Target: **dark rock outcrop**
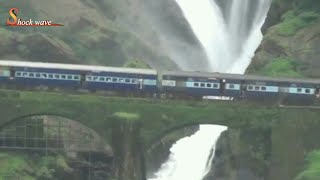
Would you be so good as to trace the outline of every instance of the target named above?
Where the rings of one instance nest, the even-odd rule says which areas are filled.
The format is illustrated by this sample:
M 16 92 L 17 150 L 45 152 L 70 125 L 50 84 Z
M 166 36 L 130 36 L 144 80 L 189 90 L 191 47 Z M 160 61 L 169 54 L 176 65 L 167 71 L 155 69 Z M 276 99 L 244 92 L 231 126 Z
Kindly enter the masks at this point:
M 297 64 L 297 68 L 294 70 L 306 76 L 311 77 L 319 77 L 320 73 L 319 69 L 320 67 L 320 63 L 318 59 L 320 55 L 320 21 L 308 27 L 300 30 L 293 36 L 286 37 L 277 34 L 276 30 L 274 28 L 270 28 L 252 60 L 252 62 L 248 68 L 247 72 L 252 74 L 258 72 L 275 58 L 284 57 L 291 59 Z
M 265 34 L 262 42 L 255 54 L 250 65 L 247 70 L 247 73 L 252 74 L 261 74 L 266 67 L 272 67 L 272 63 L 280 59 L 287 59 L 292 65 L 291 70 L 301 76 L 312 77 L 320 77 L 320 62 L 318 61 L 320 54 L 320 33 L 320 15 L 319 11 L 320 5 L 316 2 L 313 7 L 305 7 L 305 5 L 313 4 L 309 1 L 278 0 L 273 3 L 268 15 L 267 19 L 263 27 L 264 34 Z M 289 66 L 284 68 L 290 68 Z
M 136 37 L 142 41 L 155 52 L 156 52 L 161 56 L 167 56 L 182 68 L 191 67 L 188 65 L 192 64 L 192 70 L 207 69 L 207 57 L 200 43 L 194 34 L 186 19 L 185 19 L 182 11 L 176 3 L 172 0 L 154 1 L 138 0 L 134 0 L 129 2 L 121 1 L 117 2 L 122 5 L 120 7 L 126 6 L 126 9 L 120 8 L 119 12 L 126 10 L 126 14 L 131 16 L 119 16 L 116 22 L 120 24 L 120 26 L 130 30 Z M 157 65 L 157 68 L 164 69 L 163 67 Z
M 287 1 L 277 1 L 272 3 L 268 13 L 267 16 L 267 18 L 262 28 L 263 35 L 264 34 L 265 34 L 268 29 L 269 28 L 278 23 L 281 22 L 281 16 L 286 12 L 292 8 L 292 4 L 291 0 Z
M 211 171 L 205 176 L 204 180 L 262 180 L 266 178 L 268 170 L 267 162 L 269 161 L 270 150 L 270 131 L 261 129 L 246 129 L 248 130 L 243 129 L 239 130 L 233 129 L 228 129 L 227 131 L 223 132 L 217 142 L 216 147 L 214 151 L 215 155 L 212 161 Z M 255 133 L 259 135 L 260 136 L 254 136 Z

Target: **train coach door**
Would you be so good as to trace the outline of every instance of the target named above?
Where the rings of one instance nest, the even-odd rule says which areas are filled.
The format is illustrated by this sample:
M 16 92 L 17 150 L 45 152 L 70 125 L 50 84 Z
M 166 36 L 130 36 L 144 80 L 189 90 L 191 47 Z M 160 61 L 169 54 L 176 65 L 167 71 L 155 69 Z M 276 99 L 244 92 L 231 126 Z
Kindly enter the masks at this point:
M 143 79 L 141 77 L 138 82 L 139 82 L 138 86 L 139 84 L 139 89 L 143 89 Z
M 10 78 L 11 80 L 14 79 L 15 75 L 15 71 L 11 66 L 10 71 Z
M 80 82 L 81 85 L 84 85 L 86 81 L 86 73 L 81 73 Z
M 220 79 L 220 93 L 223 94 L 225 93 L 226 80 L 224 79 Z
M 240 86 L 240 98 L 244 98 L 245 96 L 245 92 L 247 88 L 246 83 L 244 80 L 242 80 Z

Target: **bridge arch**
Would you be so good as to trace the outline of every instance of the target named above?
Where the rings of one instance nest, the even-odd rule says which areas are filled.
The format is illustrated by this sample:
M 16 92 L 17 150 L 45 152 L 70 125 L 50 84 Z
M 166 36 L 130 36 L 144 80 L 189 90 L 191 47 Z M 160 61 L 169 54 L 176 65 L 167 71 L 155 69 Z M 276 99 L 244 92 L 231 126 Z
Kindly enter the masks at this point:
M 67 115 L 56 113 L 30 113 L 32 114 L 27 114 L 18 116 L 12 119 L 9 119 L 5 121 L 6 122 L 0 124 L 0 130 L 4 127 L 10 125 L 10 124 L 20 120 L 23 119 L 32 117 L 41 116 L 53 116 L 60 117 L 72 120 L 73 119 L 72 117 L 68 117 Z
M 103 139 L 96 131 L 81 123 L 72 119 L 56 113 L 37 113 L 33 114 L 23 115 L 6 122 L 0 125 L 0 148 L 15 149 L 38 150 L 61 150 L 81 152 L 112 152 L 111 147 L 103 141 Z

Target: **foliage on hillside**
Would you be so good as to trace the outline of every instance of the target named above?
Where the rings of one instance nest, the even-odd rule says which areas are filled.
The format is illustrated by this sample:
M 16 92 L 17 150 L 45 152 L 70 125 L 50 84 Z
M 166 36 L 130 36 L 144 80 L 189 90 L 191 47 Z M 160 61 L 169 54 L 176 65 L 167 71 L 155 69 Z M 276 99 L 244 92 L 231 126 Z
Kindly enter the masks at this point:
M 150 66 L 145 63 L 141 62 L 143 61 L 137 60 L 133 60 L 135 61 L 129 61 L 123 65 L 125 66 L 123 67 L 134 68 L 139 68 L 146 69 L 150 69 Z
M 298 30 L 308 26 L 319 19 L 320 15 L 318 12 L 314 11 L 304 11 L 300 12 L 298 11 L 290 10 L 282 16 L 282 18 L 283 22 L 275 26 L 276 30 L 279 35 L 290 36 L 295 35 Z
M 57 156 L 39 156 L 35 154 L 14 153 L 10 153 L 2 152 L 0 155 L 0 180 L 11 179 L 24 179 L 28 180 L 41 179 L 55 179 L 54 176 L 56 176 L 60 173 L 66 173 L 72 170 L 67 163 L 64 157 L 59 155 Z
M 19 8 L 18 18 L 25 20 L 31 19 L 36 20 L 51 20 L 55 23 L 60 23 L 65 26 L 59 27 L 10 27 L 4 26 L 0 27 L 1 42 L 0 43 L 0 59 L 24 60 L 66 63 L 91 64 L 113 66 L 123 66 L 126 62 L 138 59 L 150 66 L 159 67 L 170 69 L 176 66 L 167 55 L 157 50 L 158 48 L 152 47 L 157 45 L 146 42 L 133 33 L 134 29 L 126 29 L 117 21 L 116 17 L 131 16 L 130 14 L 121 14 L 119 10 L 125 12 L 128 7 L 124 5 L 119 6 L 118 2 L 98 0 L 75 0 L 69 3 L 60 0 L 52 2 L 50 1 L 43 1 L 39 2 L 35 0 L 25 1 L 12 0 L 1 3 L 0 10 L 0 18 L 6 20 L 9 16 L 8 12 L 10 8 L 15 7 Z M 59 11 L 53 11 L 56 7 Z M 146 32 L 151 30 L 146 28 Z
M 256 53 L 251 64 L 248 68 L 247 73 L 256 74 L 287 76 L 297 77 L 301 76 L 312 77 L 320 77 L 318 60 L 320 55 L 320 37 L 318 34 L 320 30 L 320 1 L 308 0 L 273 0 L 273 7 L 277 7 L 271 10 L 266 23 L 273 25 L 267 29 L 260 47 Z M 275 18 L 273 14 L 279 14 L 280 19 Z M 274 23 L 276 19 L 279 22 Z M 268 23 L 268 21 L 272 21 L 272 23 Z
M 315 151 L 308 153 L 307 158 L 306 156 L 307 165 L 304 171 L 299 174 L 295 179 L 296 180 L 318 180 L 320 176 L 320 151 L 318 150 L 319 151 Z
M 310 0 L 273 0 L 273 3 L 281 5 L 282 4 L 291 4 L 292 8 L 292 9 L 288 11 L 283 15 L 282 14 L 281 21 L 283 21 L 276 25 L 277 32 L 281 35 L 287 36 L 291 36 L 295 34 L 298 30 L 308 26 L 317 21 L 320 17 L 320 1 Z
M 290 4 L 297 9 L 312 9 L 318 11 L 319 11 L 320 3 L 320 1 L 312 0 L 273 0 L 273 3 L 278 4 L 282 4 L 286 3 Z
M 296 71 L 297 66 L 296 62 L 290 59 L 286 58 L 276 58 L 274 59 L 262 69 L 261 74 L 263 75 L 275 77 L 300 77 L 303 76 Z

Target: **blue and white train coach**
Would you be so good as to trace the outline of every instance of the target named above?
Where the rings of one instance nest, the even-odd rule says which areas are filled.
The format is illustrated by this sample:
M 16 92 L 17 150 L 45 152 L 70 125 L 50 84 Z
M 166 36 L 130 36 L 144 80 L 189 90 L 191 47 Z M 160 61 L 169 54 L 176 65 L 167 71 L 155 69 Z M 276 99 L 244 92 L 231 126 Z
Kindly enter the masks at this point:
M 308 100 L 313 98 L 319 94 L 319 87 L 320 83 L 319 82 L 311 81 L 303 80 L 305 81 L 294 80 L 290 80 L 290 81 L 278 83 L 281 84 L 280 91 L 280 93 L 286 94 L 286 96 L 287 98 L 299 100 L 304 99 Z
M 212 73 L 208 73 L 188 72 L 177 71 L 173 72 L 173 71 L 168 72 L 169 71 L 162 73 L 162 90 L 166 92 L 173 93 L 178 93 L 182 94 L 196 97 L 209 96 L 219 96 L 220 94 L 220 80 L 215 77 L 212 76 Z
M 50 63 L 32 62 L 10 61 L 0 61 L 0 81 L 7 83 L 13 83 L 18 86 L 29 87 L 40 86 L 44 86 L 62 88 L 83 88 L 93 90 L 109 90 L 124 91 L 128 90 L 133 91 L 142 91 L 155 92 L 157 89 L 157 72 L 153 70 L 107 67 L 66 64 Z
M 87 89 L 102 90 L 109 89 L 107 90 L 126 91 L 136 91 L 153 93 L 157 91 L 157 73 L 155 70 L 143 69 L 126 68 L 104 67 L 95 67 L 91 69 L 88 69 L 85 78 L 85 86 Z
M 174 96 L 185 95 L 194 97 L 213 96 L 248 97 L 268 98 L 283 95 L 289 98 L 313 98 L 320 95 L 320 81 L 316 80 L 277 78 L 270 78 L 246 75 L 211 73 L 190 72 L 182 71 L 168 71 L 159 73 L 155 70 L 145 69 L 125 68 L 81 65 L 50 63 L 11 61 L 0 61 L 0 84 L 7 84 L 20 87 L 29 87 L 44 86 L 56 88 L 64 88 L 96 90 L 110 90 L 120 92 L 132 92 L 155 93 L 161 92 L 170 94 Z
M 264 97 L 268 98 L 273 97 L 277 97 L 279 94 L 279 87 L 276 82 L 270 81 L 252 80 L 248 80 L 244 82 L 246 83 L 245 87 L 245 97 Z
M 2 81 L 7 83 L 17 85 L 15 86 L 31 87 L 38 86 L 57 87 L 61 88 L 66 87 L 80 87 L 81 83 L 81 70 L 74 69 L 71 65 L 67 65 L 50 63 L 31 62 L 11 61 L 0 61 L 0 66 L 5 77 L 2 76 Z

